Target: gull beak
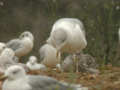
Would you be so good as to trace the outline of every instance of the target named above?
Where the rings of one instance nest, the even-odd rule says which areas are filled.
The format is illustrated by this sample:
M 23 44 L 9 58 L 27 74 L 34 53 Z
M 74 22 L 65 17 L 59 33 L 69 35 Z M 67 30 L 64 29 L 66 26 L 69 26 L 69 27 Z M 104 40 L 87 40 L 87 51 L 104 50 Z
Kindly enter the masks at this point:
M 0 76 L 0 81 L 4 80 L 8 77 L 4 74 Z

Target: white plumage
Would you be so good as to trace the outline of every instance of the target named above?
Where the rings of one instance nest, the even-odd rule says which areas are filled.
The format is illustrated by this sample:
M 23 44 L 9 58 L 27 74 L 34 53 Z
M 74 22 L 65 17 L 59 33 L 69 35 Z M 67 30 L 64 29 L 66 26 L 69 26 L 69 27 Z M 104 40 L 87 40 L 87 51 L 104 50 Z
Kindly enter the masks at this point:
M 38 64 L 37 61 L 37 57 L 33 56 L 30 56 L 29 60 L 26 65 L 30 70 L 46 70 L 46 66 L 42 64 Z
M 46 44 L 42 46 L 39 51 L 40 55 L 41 63 L 47 66 L 52 67 L 56 67 L 56 65 L 60 63 L 60 55 L 57 57 L 56 58 L 57 52 L 56 47 L 55 49 L 52 45 L 48 44 Z
M 68 89 L 73 90 L 88 90 L 88 88 L 81 87 L 81 85 L 75 85 L 73 84 L 71 85 L 67 83 L 63 83 L 56 80 L 56 79 L 45 76 L 35 75 L 37 76 L 33 75 L 26 75 L 25 71 L 22 67 L 18 66 L 14 65 L 16 66 L 12 66 L 8 68 L 5 72 L 5 73 L 4 77 L 8 77 L 7 78 L 3 83 L 2 88 L 2 90 L 70 90 Z
M 57 50 L 57 57 L 60 52 L 63 53 L 63 52 L 70 53 L 74 54 L 74 53 L 82 51 L 87 45 L 86 37 L 85 34 L 84 27 L 81 21 L 77 19 L 73 18 L 64 18 L 57 20 L 54 24 L 52 28 L 52 30 L 48 39 L 47 42 L 48 43 L 54 46 Z M 78 63 L 76 60 L 77 72 L 78 70 Z M 75 58 L 74 58 L 75 60 L 77 59 Z
M 9 48 L 5 48 L 2 52 L 0 56 L 0 72 L 2 72 L 2 73 L 10 66 L 15 64 L 15 61 L 14 63 L 13 59 L 15 55 L 14 51 L 13 50 Z
M 57 48 L 58 51 L 63 52 L 74 53 L 78 51 L 80 51 L 86 47 L 87 45 L 87 43 L 85 35 L 84 27 L 81 21 L 77 19 L 71 18 L 61 18 L 63 19 L 58 19 L 60 20 L 56 21 L 52 28 L 52 30 L 50 34 L 50 36 L 47 41 L 47 43 L 51 44 L 56 48 Z
M 32 50 L 34 43 L 33 45 L 34 41 L 34 38 L 31 32 L 27 31 L 26 31 L 22 33 L 18 39 L 15 39 L 11 40 L 7 43 L 7 47 L 11 48 L 12 50 L 13 48 L 13 52 L 14 51 L 16 56 L 19 57 L 25 56 L 27 54 Z
M 16 59 L 15 52 L 10 48 L 5 47 L 7 48 L 2 47 L 4 48 L 0 55 L 0 73 L 4 73 L 7 68 L 13 65 L 17 65 L 22 66 L 27 72 L 28 70 L 28 69 L 25 64 L 20 63 L 16 62 Z

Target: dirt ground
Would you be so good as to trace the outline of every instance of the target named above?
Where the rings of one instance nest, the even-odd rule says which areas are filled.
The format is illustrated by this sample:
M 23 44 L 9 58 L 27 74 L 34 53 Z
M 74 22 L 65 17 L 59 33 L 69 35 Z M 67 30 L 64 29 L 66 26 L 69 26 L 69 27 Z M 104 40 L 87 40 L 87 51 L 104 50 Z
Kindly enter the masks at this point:
M 29 74 L 40 75 L 45 75 L 56 78 L 58 80 L 67 82 L 72 83 L 80 84 L 84 86 L 89 88 L 89 90 L 120 90 L 120 67 L 113 67 L 110 65 L 102 67 L 100 69 L 100 74 L 96 75 L 87 73 L 74 73 L 60 72 L 59 70 L 55 70 L 49 69 L 46 71 L 35 71 L 29 72 Z M 1 84 L 2 84 L 2 80 L 0 83 Z

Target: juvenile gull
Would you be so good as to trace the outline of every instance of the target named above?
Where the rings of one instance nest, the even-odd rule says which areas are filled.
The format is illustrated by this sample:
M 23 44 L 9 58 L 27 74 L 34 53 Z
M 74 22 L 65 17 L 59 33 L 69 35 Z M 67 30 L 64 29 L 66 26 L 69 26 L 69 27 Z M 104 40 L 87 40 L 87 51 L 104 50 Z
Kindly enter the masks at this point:
M 76 53 L 76 56 L 78 60 L 78 71 L 81 72 L 85 72 L 83 73 L 88 72 L 92 74 L 99 74 L 99 70 L 97 69 L 98 67 L 98 65 L 95 59 L 95 58 L 88 54 L 78 53 Z M 76 65 L 73 59 L 74 59 L 74 56 L 72 55 L 68 55 L 64 60 L 61 66 L 61 68 L 62 70 L 67 72 L 70 71 L 75 71 L 76 70 L 76 66 L 74 65 Z
M 79 85 L 80 86 L 74 85 L 73 85 L 70 87 L 69 85 L 65 83 L 65 84 L 58 81 L 56 79 L 45 76 L 35 75 L 37 76 L 33 75 L 26 75 L 25 71 L 22 67 L 18 66 L 14 65 L 16 66 L 12 66 L 7 69 L 5 73 L 4 77 L 6 77 L 6 79 L 3 83 L 2 88 L 2 90 L 85 90 Z M 89 89 L 84 89 L 87 90 Z
M 55 49 L 52 45 L 48 44 L 46 44 L 42 46 L 39 51 L 40 55 L 41 63 L 47 66 L 52 67 L 56 67 L 56 65 L 60 63 L 60 55 L 57 56 L 59 57 L 56 57 L 57 53 L 56 47 Z
M 24 56 L 29 53 L 32 49 L 34 44 L 33 45 L 34 39 L 34 38 L 31 32 L 27 31 L 24 32 L 20 35 L 18 39 L 15 39 L 11 40 L 7 43 L 7 47 L 11 48 L 12 50 L 13 48 L 13 52 L 14 51 L 16 56 L 20 58 L 20 57 Z
M 46 70 L 46 66 L 43 64 L 38 64 L 37 61 L 37 57 L 35 56 L 31 56 L 30 55 L 29 60 L 26 65 L 30 70 Z

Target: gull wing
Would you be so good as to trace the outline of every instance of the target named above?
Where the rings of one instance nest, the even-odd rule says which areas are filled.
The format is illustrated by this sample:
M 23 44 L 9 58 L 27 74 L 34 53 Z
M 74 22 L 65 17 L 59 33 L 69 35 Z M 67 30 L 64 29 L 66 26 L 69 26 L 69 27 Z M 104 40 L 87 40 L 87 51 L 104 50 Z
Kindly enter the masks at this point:
M 76 90 L 72 88 L 72 89 L 68 87 L 68 86 L 61 83 L 56 80 L 56 79 L 45 76 L 39 76 L 41 75 L 37 76 L 29 76 L 29 83 L 32 88 L 31 90 Z
M 12 40 L 11 40 L 8 42 L 6 44 L 7 47 L 12 49 L 13 51 L 17 51 L 19 49 L 23 47 L 23 45 L 21 41 L 22 40 L 16 39 Z

